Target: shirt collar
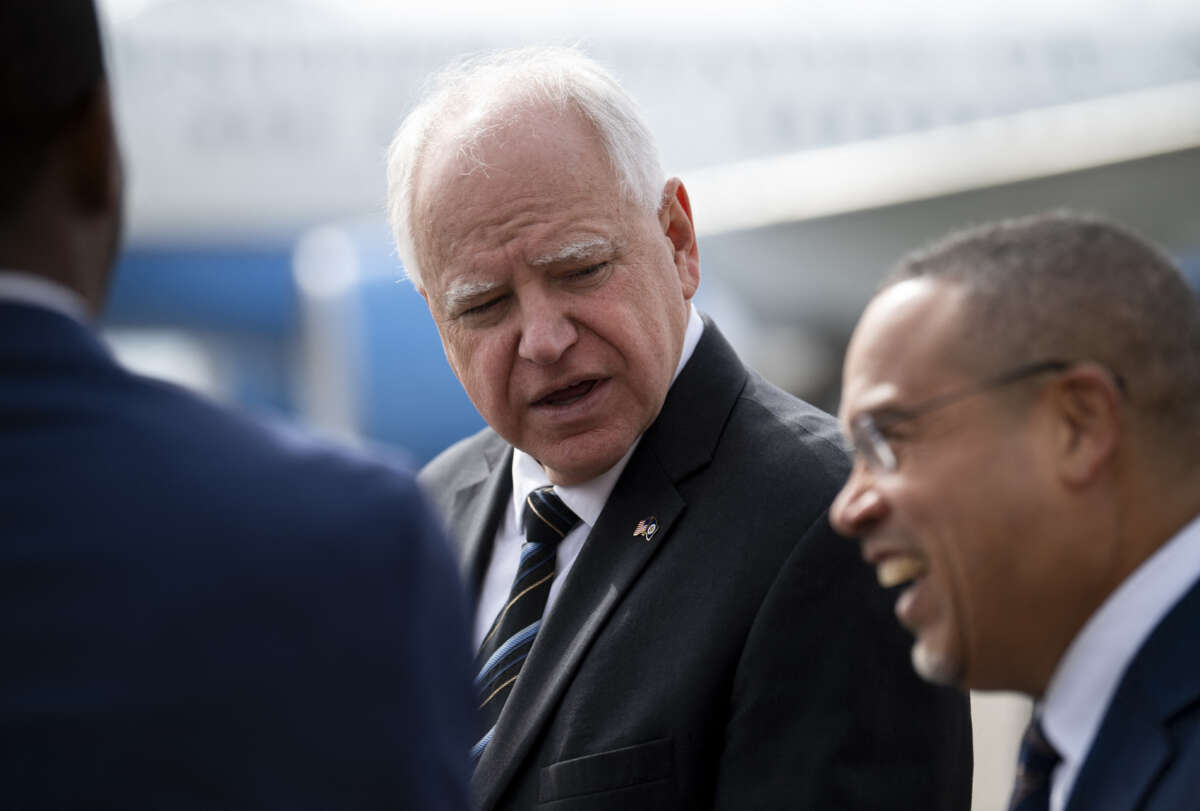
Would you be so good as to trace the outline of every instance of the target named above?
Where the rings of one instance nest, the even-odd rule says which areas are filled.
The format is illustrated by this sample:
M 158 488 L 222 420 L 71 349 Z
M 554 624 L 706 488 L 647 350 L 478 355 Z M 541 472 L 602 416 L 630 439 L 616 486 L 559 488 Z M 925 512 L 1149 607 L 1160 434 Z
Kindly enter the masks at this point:
M 1066 769 L 1064 791 L 1068 792 L 1088 751 L 1123 674 L 1147 637 L 1195 581 L 1200 570 L 1200 516 L 1197 516 L 1134 571 L 1102 604 L 1071 643 L 1052 676 L 1039 710 L 1046 736 L 1063 758 L 1061 767 Z
M 555 492 L 580 518 L 590 528 L 594 526 L 616 482 L 640 441 L 640 435 L 619 461 L 606 471 L 593 479 L 581 484 L 567 487 L 555 485 Z M 518 529 L 522 526 L 524 503 L 529 493 L 541 487 L 549 486 L 550 482 L 540 464 L 532 456 L 516 448 L 513 457 L 512 467 L 513 493 L 512 505 Z M 703 321 L 689 301 L 689 316 L 680 356 L 672 380 L 672 385 L 694 352 L 704 329 Z
M 30 273 L 6 270 L 0 270 L 0 302 L 13 302 L 38 307 L 56 312 L 82 323 L 87 323 L 89 319 L 88 309 L 82 297 L 65 286 L 41 276 Z

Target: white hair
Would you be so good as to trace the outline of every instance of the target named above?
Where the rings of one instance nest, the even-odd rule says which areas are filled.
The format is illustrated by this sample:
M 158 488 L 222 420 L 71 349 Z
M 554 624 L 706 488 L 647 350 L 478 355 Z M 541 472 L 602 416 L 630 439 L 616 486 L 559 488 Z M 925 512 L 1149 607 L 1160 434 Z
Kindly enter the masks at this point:
M 387 153 L 388 216 L 396 247 L 408 278 L 421 287 L 421 275 L 415 243 L 413 218 L 417 175 L 427 147 L 448 124 L 455 127 L 454 137 L 461 154 L 474 155 L 476 146 L 489 132 L 513 122 L 532 107 L 548 107 L 560 112 L 574 111 L 591 124 L 595 129 L 615 173 L 622 194 L 634 204 L 651 213 L 659 210 L 665 176 L 653 137 L 634 101 L 605 69 L 576 49 L 561 47 L 534 47 L 501 51 L 469 59 L 451 66 L 435 77 L 430 91 L 399 127 Z

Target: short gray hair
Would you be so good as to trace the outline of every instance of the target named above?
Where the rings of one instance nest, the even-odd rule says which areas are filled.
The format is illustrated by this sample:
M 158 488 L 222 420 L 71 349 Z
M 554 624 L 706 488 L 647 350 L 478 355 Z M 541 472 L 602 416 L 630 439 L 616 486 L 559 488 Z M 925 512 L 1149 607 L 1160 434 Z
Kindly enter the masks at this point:
M 635 102 L 605 69 L 576 49 L 561 47 L 532 47 L 491 53 L 454 64 L 435 77 L 430 92 L 406 117 L 393 139 L 387 154 L 388 216 L 398 253 L 409 278 L 420 287 L 421 273 L 416 252 L 413 217 L 417 176 L 427 147 L 446 124 L 470 120 L 466 132 L 457 136 L 461 148 L 468 150 L 499 124 L 511 122 L 532 106 L 548 106 L 560 112 L 575 111 L 594 127 L 626 199 L 647 211 L 658 211 L 665 179 L 656 144 Z
M 1179 269 L 1154 246 L 1124 228 L 1104 220 L 1067 211 L 1055 212 L 993 223 L 954 234 L 904 258 L 884 281 L 884 288 L 908 279 L 925 277 L 960 284 L 966 293 L 967 334 L 962 335 L 962 356 L 971 366 L 984 366 L 992 372 L 1006 364 L 1056 359 L 1071 361 L 1093 360 L 1103 364 L 1127 381 L 1129 399 L 1157 430 L 1195 434 L 1200 423 L 1200 302 Z

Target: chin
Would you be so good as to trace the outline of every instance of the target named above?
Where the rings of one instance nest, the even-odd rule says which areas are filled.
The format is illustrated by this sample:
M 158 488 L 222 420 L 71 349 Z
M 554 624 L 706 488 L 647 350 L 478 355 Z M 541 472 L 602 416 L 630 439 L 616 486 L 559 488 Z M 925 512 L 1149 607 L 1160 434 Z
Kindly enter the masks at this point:
M 543 462 L 542 466 L 551 482 L 556 485 L 571 486 L 584 484 L 607 472 L 619 458 L 607 464 L 599 463 L 581 466 L 575 465 L 558 466 L 551 462 Z
M 927 645 L 918 639 L 911 650 L 911 659 L 914 670 L 923 679 L 932 683 L 948 686 L 958 686 L 961 681 L 961 667 L 947 656 L 934 651 Z
M 589 447 L 579 442 L 584 447 L 564 447 L 570 440 L 544 455 L 531 454 L 538 458 L 554 483 L 570 485 L 584 483 L 606 472 L 619 462 L 632 444 L 632 440 L 621 447 L 619 443 L 605 443 L 605 447 Z

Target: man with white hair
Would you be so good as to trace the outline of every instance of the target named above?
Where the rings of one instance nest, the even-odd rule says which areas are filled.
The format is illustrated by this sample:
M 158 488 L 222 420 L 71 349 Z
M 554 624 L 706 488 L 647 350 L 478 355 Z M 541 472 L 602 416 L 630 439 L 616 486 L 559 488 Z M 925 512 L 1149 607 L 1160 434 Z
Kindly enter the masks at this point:
M 389 210 L 400 255 L 437 324 L 449 363 L 490 427 L 441 454 L 421 475 L 451 527 L 476 597 L 477 690 L 481 716 L 472 789 L 479 808 L 648 808 L 966 809 L 970 803 L 971 755 L 967 702 L 961 693 L 921 684 L 906 667 L 907 642 L 862 563 L 833 539 L 826 512 L 849 467 L 833 419 L 748 372 L 714 325 L 690 305 L 701 275 L 690 201 L 681 181 L 664 177 L 652 138 L 634 104 L 609 74 L 573 50 L 537 49 L 498 54 L 450 71 L 401 126 L 389 154 Z

